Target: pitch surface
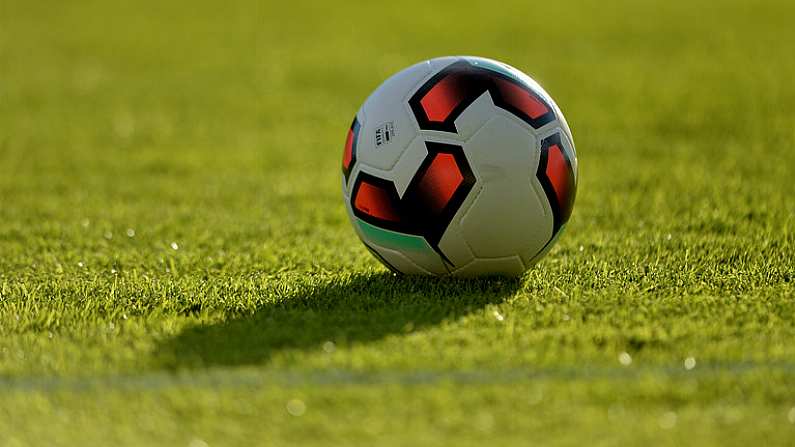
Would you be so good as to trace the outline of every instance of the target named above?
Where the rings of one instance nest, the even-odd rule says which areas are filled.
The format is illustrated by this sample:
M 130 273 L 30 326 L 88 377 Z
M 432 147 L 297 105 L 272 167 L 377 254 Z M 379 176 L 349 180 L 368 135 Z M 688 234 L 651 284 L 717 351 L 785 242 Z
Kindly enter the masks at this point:
M 793 291 L 795 122 L 795 34 L 791 2 L 583 2 L 448 3 L 299 2 L 137 2 L 134 7 L 101 2 L 11 2 L 0 12 L 0 444 L 5 445 L 474 445 L 542 444 L 791 445 L 795 434 L 795 300 Z M 465 53 L 502 59 L 536 77 L 563 107 L 577 141 L 581 181 L 574 213 L 564 236 L 544 261 L 518 281 L 399 280 L 383 270 L 354 237 L 340 199 L 339 159 L 351 116 L 368 93 L 392 72 L 437 55 Z

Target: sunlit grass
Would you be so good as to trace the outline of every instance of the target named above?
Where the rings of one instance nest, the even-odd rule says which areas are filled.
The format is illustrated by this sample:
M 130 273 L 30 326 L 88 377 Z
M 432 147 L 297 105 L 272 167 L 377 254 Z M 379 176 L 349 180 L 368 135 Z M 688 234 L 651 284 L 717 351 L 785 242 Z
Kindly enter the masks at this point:
M 158 2 L 129 4 L 11 1 L 0 7 L 0 445 L 460 445 L 555 444 L 790 445 L 795 434 L 795 297 L 793 290 L 795 123 L 794 7 L 786 2 L 636 2 L 543 4 L 381 3 Z M 565 235 L 544 261 L 520 279 L 460 281 L 393 277 L 368 254 L 349 226 L 341 201 L 339 164 L 347 125 L 362 101 L 386 76 L 412 63 L 443 54 L 473 54 L 504 60 L 536 77 L 560 104 L 572 126 L 580 162 L 580 183 L 574 215 Z

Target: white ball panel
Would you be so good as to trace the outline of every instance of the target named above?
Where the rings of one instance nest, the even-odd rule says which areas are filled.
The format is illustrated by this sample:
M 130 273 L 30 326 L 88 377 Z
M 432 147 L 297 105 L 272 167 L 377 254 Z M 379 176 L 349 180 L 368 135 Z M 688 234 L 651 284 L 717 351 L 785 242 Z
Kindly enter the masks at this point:
M 397 190 L 398 195 L 402 197 L 409 184 L 415 175 L 418 168 L 427 156 L 428 152 L 424 139 L 418 137 L 413 140 L 404 151 L 402 155 L 391 170 L 385 170 L 374 167 L 362 162 L 358 163 L 358 170 L 356 174 L 361 171 L 378 177 L 393 182 Z
M 472 205 L 461 219 L 461 226 L 464 235 L 476 257 L 502 257 L 540 249 L 551 237 L 553 224 L 551 215 L 544 212 L 544 208 L 531 184 L 534 180 L 540 152 L 535 137 L 514 121 L 500 116 L 491 120 L 466 143 L 465 150 L 468 159 L 482 188 Z
M 362 232 L 358 225 L 355 224 L 356 220 L 357 219 L 353 213 L 352 205 L 350 199 L 346 197 L 345 204 L 346 212 L 354 230 L 358 237 L 363 241 L 367 240 L 365 236 Z
M 479 130 L 493 117 L 498 113 L 498 108 L 494 105 L 492 97 L 488 92 L 485 92 L 480 96 L 455 120 L 455 124 L 458 131 L 458 135 L 462 140 L 467 140 Z
M 424 269 L 429 271 L 436 275 L 445 275 L 449 274 L 449 270 L 446 266 L 441 257 L 435 252 L 430 250 L 427 252 L 407 251 L 403 254 L 410 260 Z
M 415 122 L 408 109 L 404 107 L 406 92 L 415 90 L 423 79 L 431 73 L 428 63 L 420 63 L 406 69 L 393 76 L 378 88 L 366 101 L 362 108 L 367 117 L 367 122 L 362 125 L 360 132 L 357 150 L 357 157 L 360 161 L 372 166 L 386 170 L 390 170 L 403 152 L 404 148 L 415 138 L 417 132 Z M 391 139 L 387 142 L 381 138 L 381 144 L 377 145 L 376 134 L 379 128 L 384 129 L 387 124 L 391 126 Z
M 385 248 L 374 244 L 368 243 L 368 245 L 382 257 L 394 268 L 405 274 L 419 274 L 430 275 L 434 273 L 425 269 L 413 262 L 401 252 Z
M 408 145 L 387 178 L 391 179 L 395 185 L 399 195 L 402 197 L 404 193 L 419 167 L 428 155 L 428 151 L 423 138 L 417 137 Z
M 439 248 L 455 266 L 462 266 L 470 262 L 475 258 L 467 243 L 458 221 L 453 221 L 449 225 L 439 243 Z
M 508 256 L 510 257 L 486 259 L 477 258 L 468 264 L 454 271 L 452 275 L 458 277 L 469 277 L 495 275 L 518 276 L 522 274 L 526 269 L 519 256 Z

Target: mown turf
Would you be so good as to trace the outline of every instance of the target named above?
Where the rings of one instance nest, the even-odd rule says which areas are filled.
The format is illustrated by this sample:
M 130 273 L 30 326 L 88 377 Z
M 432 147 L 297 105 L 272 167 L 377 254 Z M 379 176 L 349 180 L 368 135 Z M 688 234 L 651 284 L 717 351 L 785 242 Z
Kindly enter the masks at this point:
M 795 440 L 795 233 L 795 82 L 795 7 L 789 1 L 511 2 L 134 2 L 9 2 L 0 4 L 0 445 L 346 445 L 792 445 Z M 369 255 L 350 229 L 339 195 L 339 161 L 347 125 L 363 99 L 388 75 L 413 62 L 444 54 L 472 54 L 501 59 L 532 74 L 556 98 L 569 119 L 577 143 L 581 180 L 574 215 L 566 234 L 543 262 L 519 280 L 460 281 L 392 277 Z

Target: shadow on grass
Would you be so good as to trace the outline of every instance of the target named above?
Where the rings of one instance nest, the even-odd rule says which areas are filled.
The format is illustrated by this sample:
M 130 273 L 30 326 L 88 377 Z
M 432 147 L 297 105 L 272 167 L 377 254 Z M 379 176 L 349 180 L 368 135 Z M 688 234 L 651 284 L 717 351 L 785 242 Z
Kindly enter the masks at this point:
M 267 362 L 275 352 L 292 349 L 322 350 L 325 342 L 332 341 L 338 345 L 372 342 L 393 334 L 406 333 L 437 325 L 445 320 L 456 319 L 479 310 L 490 304 L 500 303 L 514 294 L 521 284 L 519 279 L 500 278 L 471 280 L 399 277 L 386 273 L 356 275 L 349 279 L 328 283 L 319 287 L 297 287 L 297 291 L 276 302 L 261 306 L 254 314 L 227 320 L 220 323 L 191 327 L 161 345 L 158 353 L 166 367 L 178 369 L 223 366 L 255 365 Z

